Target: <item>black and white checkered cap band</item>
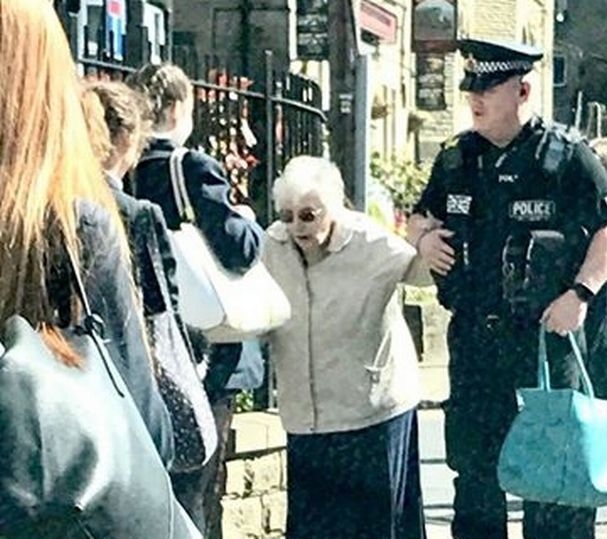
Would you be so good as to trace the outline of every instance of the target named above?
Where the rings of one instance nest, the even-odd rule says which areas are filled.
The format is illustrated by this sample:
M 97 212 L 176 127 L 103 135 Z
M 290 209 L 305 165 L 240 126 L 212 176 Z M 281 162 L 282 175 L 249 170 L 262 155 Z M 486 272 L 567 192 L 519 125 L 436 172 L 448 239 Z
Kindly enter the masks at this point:
M 532 62 L 525 60 L 517 60 L 515 61 L 476 61 L 468 62 L 464 69 L 469 72 L 480 75 L 522 70 L 531 70 L 533 66 Z

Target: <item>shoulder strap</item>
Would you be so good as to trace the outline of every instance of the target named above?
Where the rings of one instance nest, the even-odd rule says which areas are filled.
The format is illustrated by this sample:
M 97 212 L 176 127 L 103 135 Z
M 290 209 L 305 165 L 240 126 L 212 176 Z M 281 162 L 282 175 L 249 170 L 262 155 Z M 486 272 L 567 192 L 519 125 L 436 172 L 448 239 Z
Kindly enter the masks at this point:
M 466 130 L 455 135 L 446 140 L 441 143 L 441 155 L 444 168 L 450 170 L 460 169 L 467 164 L 466 160 L 468 159 L 473 142 L 474 132 L 469 130 Z
M 573 128 L 570 129 L 563 125 L 554 123 L 546 125 L 545 130 L 536 149 L 535 156 L 536 160 L 540 162 L 542 171 L 549 177 L 555 178 L 557 182 L 560 180 L 566 164 L 569 160 L 577 144 L 584 140 L 581 134 Z
M 187 222 L 193 222 L 195 218 L 194 211 L 187 191 L 185 179 L 183 171 L 183 159 L 188 150 L 184 147 L 179 147 L 172 151 L 169 158 L 169 168 L 171 183 L 173 194 L 178 210 L 181 219 Z
M 105 349 L 102 342 L 105 330 L 105 324 L 102 318 L 98 314 L 93 313 L 88 299 L 82 279 L 79 267 L 76 261 L 76 257 L 69 247 L 65 246 L 71 272 L 72 280 L 81 303 L 85 314 L 83 322 L 84 331 L 91 337 L 96 346 L 107 373 L 111 381 L 119 396 L 124 397 L 125 395 L 108 364 L 108 360 Z
M 170 249 L 170 244 L 161 247 L 157 231 L 157 226 L 163 226 L 166 230 L 166 225 L 159 222 L 154 214 L 154 208 L 151 203 L 144 206 L 138 217 L 143 220 L 144 226 L 144 241 L 146 253 L 149 258 L 153 272 L 153 276 L 160 292 L 167 311 L 174 317 L 181 336 L 187 349 L 191 361 L 195 363 L 192 345 L 185 327 L 181 318 L 171 300 L 171 295 L 167 278 L 165 264 L 165 260 L 163 256 L 163 249 Z
M 168 150 L 150 150 L 145 152 L 143 156 L 139 159 L 138 164 L 156 160 L 168 159 L 172 152 Z
M 170 300 L 170 295 L 164 274 L 162 261 L 158 255 L 160 252 L 155 224 L 153 218 L 151 204 L 144 204 L 141 208 L 137 215 L 138 226 L 136 227 L 141 243 L 141 253 L 148 258 L 152 271 L 163 301 L 166 310 L 172 310 L 172 304 Z

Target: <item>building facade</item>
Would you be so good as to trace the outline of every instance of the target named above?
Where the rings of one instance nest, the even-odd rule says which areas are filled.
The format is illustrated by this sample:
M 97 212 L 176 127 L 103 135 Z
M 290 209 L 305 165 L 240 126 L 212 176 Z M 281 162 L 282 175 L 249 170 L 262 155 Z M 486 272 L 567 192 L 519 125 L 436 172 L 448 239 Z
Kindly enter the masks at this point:
M 172 50 L 172 18 L 173 0 L 55 0 L 54 4 L 66 29 L 75 59 L 93 59 L 134 66 L 150 61 L 159 62 L 170 58 Z
M 544 59 L 537 66 L 532 75 L 534 89 L 531 97 L 533 109 L 544 117 L 550 119 L 553 114 L 553 53 L 555 8 L 553 0 L 459 0 L 457 8 L 458 36 L 473 38 L 523 42 L 540 47 L 544 52 Z M 440 142 L 452 134 L 467 128 L 472 124 L 464 94 L 457 89 L 463 72 L 463 60 L 458 53 L 445 53 L 444 58 L 444 98 L 446 105 L 445 110 L 425 112 L 426 117 L 419 134 L 419 156 L 421 160 L 431 159 L 438 151 Z
M 557 0 L 555 23 L 554 88 L 555 118 L 563 123 L 577 126 L 590 137 L 605 136 L 607 129 L 605 114 L 605 105 L 607 101 L 607 44 L 604 39 L 604 21 L 607 16 L 607 3 L 601 0 L 585 0 L 581 2 Z
M 412 43 L 415 30 L 413 12 L 417 5 L 424 3 L 432 7 L 453 5 L 455 9 L 455 36 L 514 41 L 536 45 L 544 50 L 545 55 L 532 74 L 534 90 L 531 97 L 533 110 L 547 118 L 553 117 L 553 54 L 555 9 L 554 0 L 429 0 L 423 2 L 411 0 L 356 0 L 354 4 L 360 36 L 358 52 L 369 56 L 369 93 L 372 99 L 370 129 L 371 149 L 385 159 L 395 156 L 420 160 L 430 160 L 436 155 L 441 141 L 470 126 L 471 122 L 465 96 L 458 88 L 463 68 L 463 60 L 457 52 L 431 53 L 414 53 Z M 323 82 L 328 94 L 329 67 L 326 62 L 304 62 L 297 60 L 291 62 L 291 68 L 305 73 Z
M 176 48 L 189 49 L 199 66 L 206 66 L 214 61 L 213 56 L 222 64 L 229 65 L 232 70 L 259 82 L 264 72 L 266 59 L 265 50 L 271 50 L 273 54 L 274 66 L 279 72 L 286 72 L 292 55 L 291 26 L 294 22 L 295 0 L 176 0 L 174 7 L 174 37 Z M 204 77 L 206 73 L 198 73 L 199 77 Z

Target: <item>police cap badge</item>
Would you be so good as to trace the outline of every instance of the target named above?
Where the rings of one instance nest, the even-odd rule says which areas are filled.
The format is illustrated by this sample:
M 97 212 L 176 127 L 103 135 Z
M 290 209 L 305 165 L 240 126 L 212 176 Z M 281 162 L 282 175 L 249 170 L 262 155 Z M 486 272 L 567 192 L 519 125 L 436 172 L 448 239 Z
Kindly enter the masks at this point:
M 543 56 L 542 51 L 535 47 L 527 45 L 494 41 L 485 41 L 473 39 L 463 39 L 458 42 L 458 47 L 464 57 L 464 77 L 460 84 L 460 91 L 481 92 L 504 82 L 515 75 L 522 75 L 532 70 L 534 62 L 540 60 Z

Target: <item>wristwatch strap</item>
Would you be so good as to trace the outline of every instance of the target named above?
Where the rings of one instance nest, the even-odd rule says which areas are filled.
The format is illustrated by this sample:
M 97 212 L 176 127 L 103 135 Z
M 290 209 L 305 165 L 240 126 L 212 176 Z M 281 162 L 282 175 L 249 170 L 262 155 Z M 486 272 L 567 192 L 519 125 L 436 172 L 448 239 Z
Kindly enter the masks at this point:
M 595 293 L 586 285 L 580 282 L 575 282 L 571 288 L 579 299 L 584 302 L 588 303 L 595 297 Z

